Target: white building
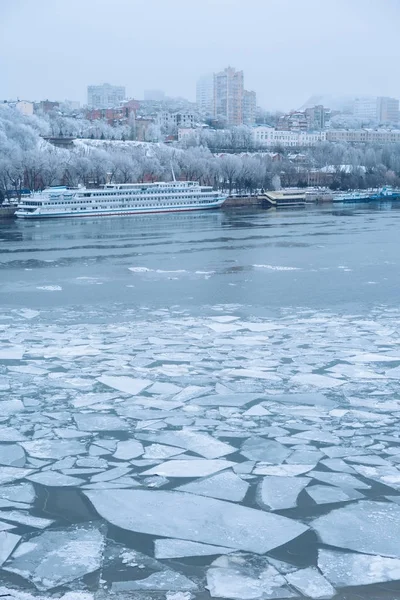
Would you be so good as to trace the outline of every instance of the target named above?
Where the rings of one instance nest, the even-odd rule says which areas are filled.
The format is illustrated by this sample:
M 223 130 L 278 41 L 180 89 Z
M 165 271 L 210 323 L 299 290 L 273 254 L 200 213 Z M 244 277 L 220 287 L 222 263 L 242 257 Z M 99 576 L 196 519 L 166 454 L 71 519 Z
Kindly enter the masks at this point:
M 279 130 L 266 126 L 259 126 L 252 128 L 253 141 L 263 146 L 272 147 L 277 145 L 295 147 L 313 146 L 326 139 L 326 132 L 285 131 Z
M 378 121 L 378 97 L 359 97 L 355 99 L 354 108 L 354 116 L 360 119 L 368 121 Z
M 34 106 L 33 102 L 27 101 L 17 101 L 15 105 L 15 108 L 22 114 L 26 116 L 32 116 L 34 112 Z
M 110 108 L 117 107 L 125 98 L 126 94 L 124 86 L 114 86 L 107 83 L 100 85 L 91 85 L 87 87 L 88 99 L 88 106 L 94 108 Z
M 214 109 L 214 77 L 212 74 L 201 77 L 197 82 L 196 89 L 196 101 L 198 108 L 200 112 L 206 115 L 213 115 Z
M 400 130 L 396 129 L 395 130 L 385 129 L 366 129 L 330 130 L 328 130 L 326 134 L 326 139 L 333 142 L 370 143 L 380 143 L 384 144 L 389 143 L 400 143 Z
M 180 111 L 172 113 L 165 111 L 163 111 L 159 113 L 158 112 L 156 121 L 159 126 L 165 128 L 171 128 L 169 127 L 186 129 L 187 128 L 194 128 L 196 122 L 196 118 L 195 114 L 188 111 Z

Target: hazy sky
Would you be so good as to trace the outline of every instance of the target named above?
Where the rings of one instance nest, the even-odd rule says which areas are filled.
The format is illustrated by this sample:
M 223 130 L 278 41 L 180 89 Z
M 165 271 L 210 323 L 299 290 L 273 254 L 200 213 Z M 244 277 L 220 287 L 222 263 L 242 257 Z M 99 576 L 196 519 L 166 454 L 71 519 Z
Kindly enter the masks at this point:
M 194 101 L 196 79 L 203 74 L 220 70 L 229 65 L 244 70 L 246 88 L 256 90 L 259 105 L 272 109 L 297 108 L 313 94 L 355 94 L 400 96 L 400 45 L 398 41 L 400 20 L 400 0 L 0 0 L 0 99 L 70 99 L 86 102 L 86 85 L 107 82 L 126 86 L 128 96 L 142 98 L 144 89 L 163 89 L 169 96 L 184 96 Z

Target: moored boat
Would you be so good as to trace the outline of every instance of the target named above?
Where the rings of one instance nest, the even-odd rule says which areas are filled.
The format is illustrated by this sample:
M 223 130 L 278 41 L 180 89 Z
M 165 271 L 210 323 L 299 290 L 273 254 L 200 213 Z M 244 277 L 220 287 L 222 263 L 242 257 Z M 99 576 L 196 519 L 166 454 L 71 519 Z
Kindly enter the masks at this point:
M 102 189 L 73 188 L 61 187 L 47 189 L 20 201 L 15 215 L 20 218 L 39 218 L 103 216 L 110 216 L 191 211 L 219 208 L 227 197 L 209 186 L 200 186 L 198 182 L 189 182 L 172 181 L 168 182 L 124 184 L 106 184 Z

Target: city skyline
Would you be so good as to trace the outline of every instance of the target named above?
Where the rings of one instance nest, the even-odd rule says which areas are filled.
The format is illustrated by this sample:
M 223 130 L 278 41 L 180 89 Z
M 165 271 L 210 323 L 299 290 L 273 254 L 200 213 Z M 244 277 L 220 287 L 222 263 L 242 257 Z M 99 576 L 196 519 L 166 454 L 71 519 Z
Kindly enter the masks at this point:
M 113 11 L 125 16 L 117 25 L 110 27 L 108 0 L 87 0 L 83 6 L 76 0 L 53 2 L 43 0 L 33 3 L 23 0 L 4 0 L 2 4 L 2 21 L 0 27 L 0 66 L 3 76 L 0 82 L 0 97 L 40 100 L 44 98 L 86 101 L 86 85 L 98 82 L 126 86 L 127 97 L 142 98 L 145 90 L 161 89 L 169 96 L 187 98 L 194 102 L 197 79 L 205 73 L 218 72 L 230 64 L 246 73 L 246 88 L 256 91 L 259 105 L 271 110 L 287 110 L 299 108 L 313 94 L 344 94 L 400 97 L 400 84 L 393 76 L 400 57 L 400 51 L 394 42 L 400 7 L 394 0 L 385 2 L 353 0 L 350 4 L 338 0 L 328 15 L 318 10 L 318 0 L 305 0 L 300 4 L 290 0 L 262 2 L 258 0 L 250 0 L 244 11 L 240 0 L 220 0 L 193 5 L 189 12 L 183 0 L 170 0 L 167 4 L 156 0 L 115 0 Z M 135 36 L 131 36 L 132 24 L 145 15 L 152 15 L 151 28 L 135 28 Z M 39 28 L 43 35 L 31 34 Z M 372 35 L 374 44 L 367 45 Z

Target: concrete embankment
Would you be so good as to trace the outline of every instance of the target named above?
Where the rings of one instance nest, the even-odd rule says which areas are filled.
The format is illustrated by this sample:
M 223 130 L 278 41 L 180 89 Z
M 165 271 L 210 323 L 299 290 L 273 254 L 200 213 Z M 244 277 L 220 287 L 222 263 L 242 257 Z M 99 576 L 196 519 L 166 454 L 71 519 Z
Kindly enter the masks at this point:
M 17 209 L 17 207 L 15 206 L 1 206 L 0 204 L 0 219 L 13 217 Z
M 249 196 L 245 197 L 228 197 L 223 204 L 222 207 L 236 207 L 257 206 L 261 206 L 262 202 L 258 197 L 254 196 Z

